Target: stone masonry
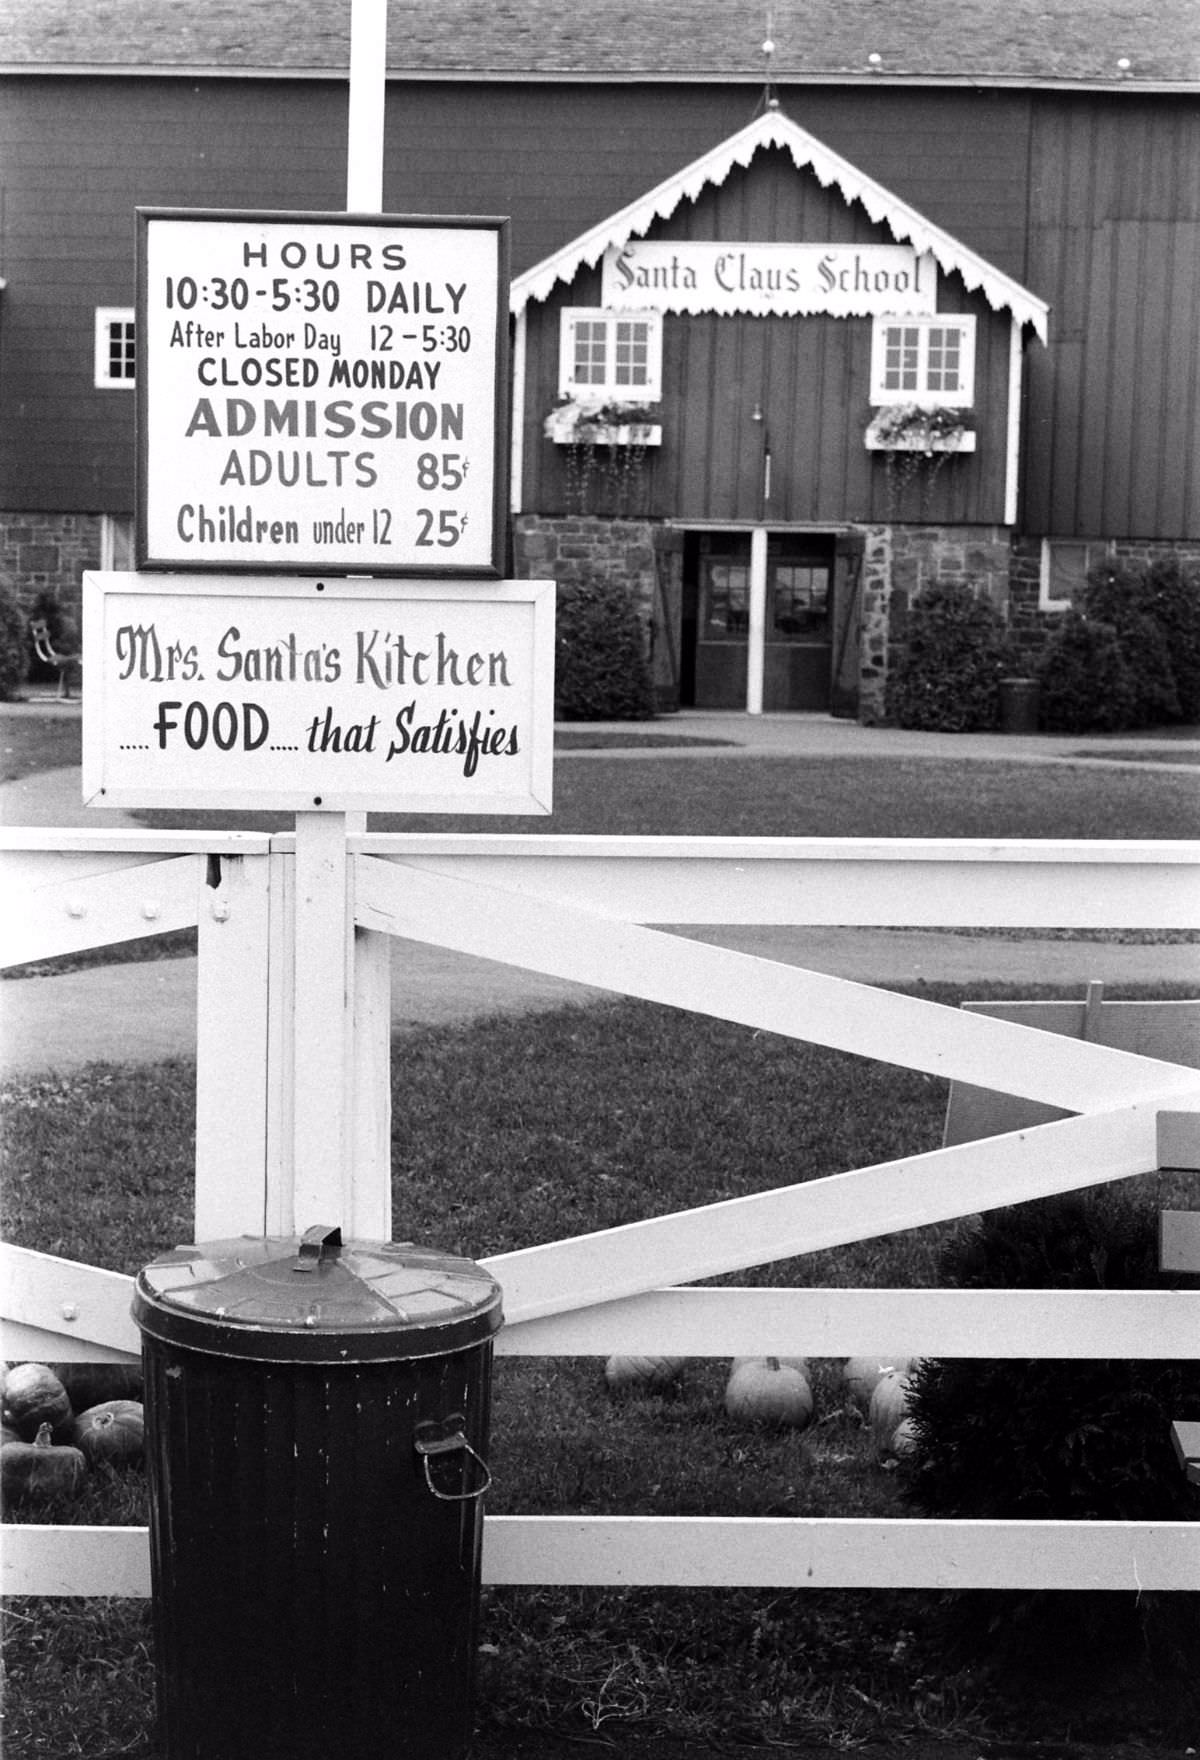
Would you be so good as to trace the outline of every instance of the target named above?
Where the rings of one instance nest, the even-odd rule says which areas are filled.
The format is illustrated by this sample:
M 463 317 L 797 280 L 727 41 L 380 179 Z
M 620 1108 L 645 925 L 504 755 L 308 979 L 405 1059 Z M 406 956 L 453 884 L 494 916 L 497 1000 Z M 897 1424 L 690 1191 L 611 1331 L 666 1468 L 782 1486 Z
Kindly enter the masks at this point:
M 102 516 L 82 514 L 2 512 L 0 516 L 0 579 L 14 590 L 19 604 L 26 613 L 41 591 L 54 592 L 68 620 L 78 629 L 80 621 L 83 571 L 100 568 Z

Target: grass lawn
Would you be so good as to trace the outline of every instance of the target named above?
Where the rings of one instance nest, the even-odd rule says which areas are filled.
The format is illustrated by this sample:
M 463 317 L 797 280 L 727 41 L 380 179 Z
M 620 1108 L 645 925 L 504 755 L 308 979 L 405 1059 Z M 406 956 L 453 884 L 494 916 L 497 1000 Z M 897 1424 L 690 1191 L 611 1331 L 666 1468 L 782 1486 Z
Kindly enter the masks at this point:
M 1073 766 L 923 758 L 716 758 L 710 763 L 668 754 L 651 762 L 595 757 L 556 764 L 553 814 L 543 818 L 370 814 L 372 830 L 641 835 L 1094 838 L 1185 838 L 1200 835 L 1200 792 L 1194 775 L 1163 771 L 1091 770 Z M 228 826 L 246 829 L 290 829 L 291 815 L 154 810 L 137 813 L 140 822 L 157 829 Z
M 1156 1669 L 1134 1643 L 1113 1656 L 1058 1650 L 1042 1667 L 967 1648 L 958 1640 L 980 1598 L 892 1592 L 489 1589 L 483 1593 L 477 1760 L 562 1760 L 596 1745 L 622 1759 L 684 1760 L 680 1742 L 719 1752 L 853 1749 L 870 1742 L 924 1757 L 927 1739 L 971 1760 L 985 1740 L 1134 1745 L 1138 1754 L 1180 1752 L 1200 1727 L 1200 1670 Z M 395 1232 L 478 1257 L 933 1148 L 940 1139 L 946 1091 L 932 1078 L 652 1006 L 622 1001 L 409 1035 L 393 1067 Z M 489 1509 L 530 1512 L 909 1515 L 903 1472 L 882 1468 L 832 1359 L 812 1363 L 817 1421 L 801 1434 L 739 1430 L 723 1413 L 725 1363 L 693 1359 L 670 1394 L 614 1400 L 595 1359 L 515 1359 L 497 1363 Z M 453 821 L 454 830 L 884 836 L 1194 837 L 1200 809 L 1193 777 L 1161 773 L 924 760 L 673 758 L 650 762 L 591 757 L 558 765 L 553 819 Z M 9 1083 L 0 1095 L 6 1162 L 0 1218 L 7 1240 L 130 1273 L 190 1232 L 195 1070 L 169 1062 L 140 1069 L 106 1066 Z M 23 1602 L 7 1612 L 5 1754 L 12 1760 L 162 1760 L 153 1742 L 149 1607 L 118 1601 Z M 969 1222 L 897 1234 L 756 1269 L 741 1282 L 937 1285 L 943 1251 Z M 78 1500 L 12 1518 L 132 1524 L 145 1520 L 145 1483 L 136 1472 L 93 1476 Z M 77 761 L 78 721 L 3 718 L 4 761 L 13 775 Z M 1118 1195 L 1151 1231 L 1162 1206 L 1196 1202 L 1182 1175 L 1126 1181 Z M 371 817 L 376 828 L 447 830 L 450 820 Z M 146 824 L 199 825 L 217 815 L 145 813 Z M 956 1004 L 959 994 L 931 985 L 922 994 Z
M 81 710 L 68 714 L 6 713 L 0 704 L 0 782 L 14 781 L 43 770 L 80 765 L 81 760 Z
M 919 1074 L 648 1005 L 622 1001 L 411 1035 L 394 1065 L 394 1200 L 397 1234 L 480 1256 L 813 1177 L 937 1146 L 945 1085 Z M 956 1648 L 952 1631 L 962 1605 L 920 1593 L 488 1589 L 483 1596 L 479 1697 L 481 1760 L 513 1751 L 542 1728 L 571 1741 L 662 1733 L 716 1745 L 812 1743 L 847 1748 L 871 1740 L 905 1745 L 931 1735 L 1181 1742 L 1200 1710 L 1196 1680 L 1157 1676 L 1135 1655 L 1091 1659 L 1074 1682 L 1060 1657 L 1052 1678 L 993 1666 Z M 903 1472 L 882 1469 L 831 1359 L 812 1363 L 818 1421 L 802 1434 L 738 1429 L 722 1411 L 726 1363 L 693 1359 L 670 1394 L 613 1399 L 595 1359 L 510 1359 L 496 1364 L 491 1511 L 907 1515 Z M 7 1157 L 3 1225 L 8 1240 L 130 1272 L 188 1233 L 194 1101 L 192 1066 L 175 1062 L 137 1070 L 96 1065 L 73 1076 L 13 1082 L 3 1096 Z M 158 1760 L 150 1741 L 149 1609 L 129 1604 L 17 1604 L 8 1635 L 9 1749 L 20 1760 L 127 1753 Z M 738 1282 L 936 1285 L 942 1250 L 969 1222 L 884 1237 L 740 1273 Z M 146 1515 L 140 1474 L 94 1476 L 79 1501 L 41 1515 L 74 1522 L 141 1522 Z M 1150 1230 L 1162 1205 L 1186 1202 L 1183 1176 L 1159 1175 L 1128 1190 Z

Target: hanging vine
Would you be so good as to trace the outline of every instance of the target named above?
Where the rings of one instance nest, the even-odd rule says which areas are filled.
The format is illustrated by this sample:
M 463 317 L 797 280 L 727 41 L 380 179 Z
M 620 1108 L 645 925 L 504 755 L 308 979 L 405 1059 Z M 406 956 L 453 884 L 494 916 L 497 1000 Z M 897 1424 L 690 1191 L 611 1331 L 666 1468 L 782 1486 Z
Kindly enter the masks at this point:
M 963 409 L 906 404 L 886 407 L 878 412 L 871 424 L 870 433 L 884 452 L 889 520 L 897 520 L 903 496 L 914 480 L 920 481 L 919 514 L 922 519 L 928 515 L 934 486 L 941 471 L 957 451 L 952 443 L 972 426 L 973 411 Z
M 646 406 L 609 403 L 602 405 L 580 404 L 575 399 L 560 398 L 543 423 L 545 434 L 564 449 L 565 494 L 569 512 L 589 512 L 593 486 L 604 485 L 613 511 L 622 516 L 632 511 L 641 499 L 647 470 L 646 430 L 658 427 L 657 411 Z M 629 438 L 616 438 L 619 430 L 625 430 Z

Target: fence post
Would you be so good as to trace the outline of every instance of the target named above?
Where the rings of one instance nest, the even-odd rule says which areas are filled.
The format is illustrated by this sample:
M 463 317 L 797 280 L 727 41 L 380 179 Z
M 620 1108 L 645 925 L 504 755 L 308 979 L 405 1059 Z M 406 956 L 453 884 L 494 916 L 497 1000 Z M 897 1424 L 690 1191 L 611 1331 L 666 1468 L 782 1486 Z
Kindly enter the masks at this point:
M 348 1234 L 372 1239 L 390 1238 L 388 1063 L 390 1017 L 386 936 L 355 933 L 354 890 L 357 860 L 348 849 L 346 816 L 337 812 L 296 814 L 291 1112 L 293 1212 L 289 1226 L 298 1233 L 319 1222 L 341 1225 Z
M 268 857 L 264 856 L 213 856 L 204 864 L 198 911 L 196 1130 L 194 1239 L 201 1240 L 241 1233 L 262 1234 L 266 1226 L 270 1100 L 268 1073 L 270 1050 L 268 933 L 270 916 Z

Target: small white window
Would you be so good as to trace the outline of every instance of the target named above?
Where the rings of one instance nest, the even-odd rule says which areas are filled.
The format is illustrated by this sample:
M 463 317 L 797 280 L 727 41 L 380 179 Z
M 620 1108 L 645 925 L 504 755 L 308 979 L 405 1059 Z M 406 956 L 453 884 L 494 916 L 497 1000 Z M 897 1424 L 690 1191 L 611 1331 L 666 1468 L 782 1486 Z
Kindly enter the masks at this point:
M 101 514 L 100 519 L 100 569 L 104 571 L 131 571 L 134 567 L 133 520 L 128 516 L 122 515 Z
M 937 314 L 928 316 L 899 318 L 885 315 L 875 318 L 873 328 L 871 374 L 871 402 L 877 405 L 915 403 L 933 406 L 966 407 L 974 401 L 975 317 Z
M 95 332 L 94 381 L 96 388 L 133 388 L 136 382 L 136 354 L 135 315 L 132 309 L 100 307 L 95 310 Z
M 560 394 L 597 404 L 615 400 L 637 403 L 657 401 L 661 395 L 661 360 L 662 322 L 660 312 L 613 311 L 597 308 L 566 308 L 561 315 L 559 383 Z
M 1067 611 L 1079 603 L 1090 572 L 1107 559 L 1111 549 L 1108 542 L 1100 540 L 1064 540 L 1044 538 L 1042 542 L 1038 609 L 1047 612 Z

